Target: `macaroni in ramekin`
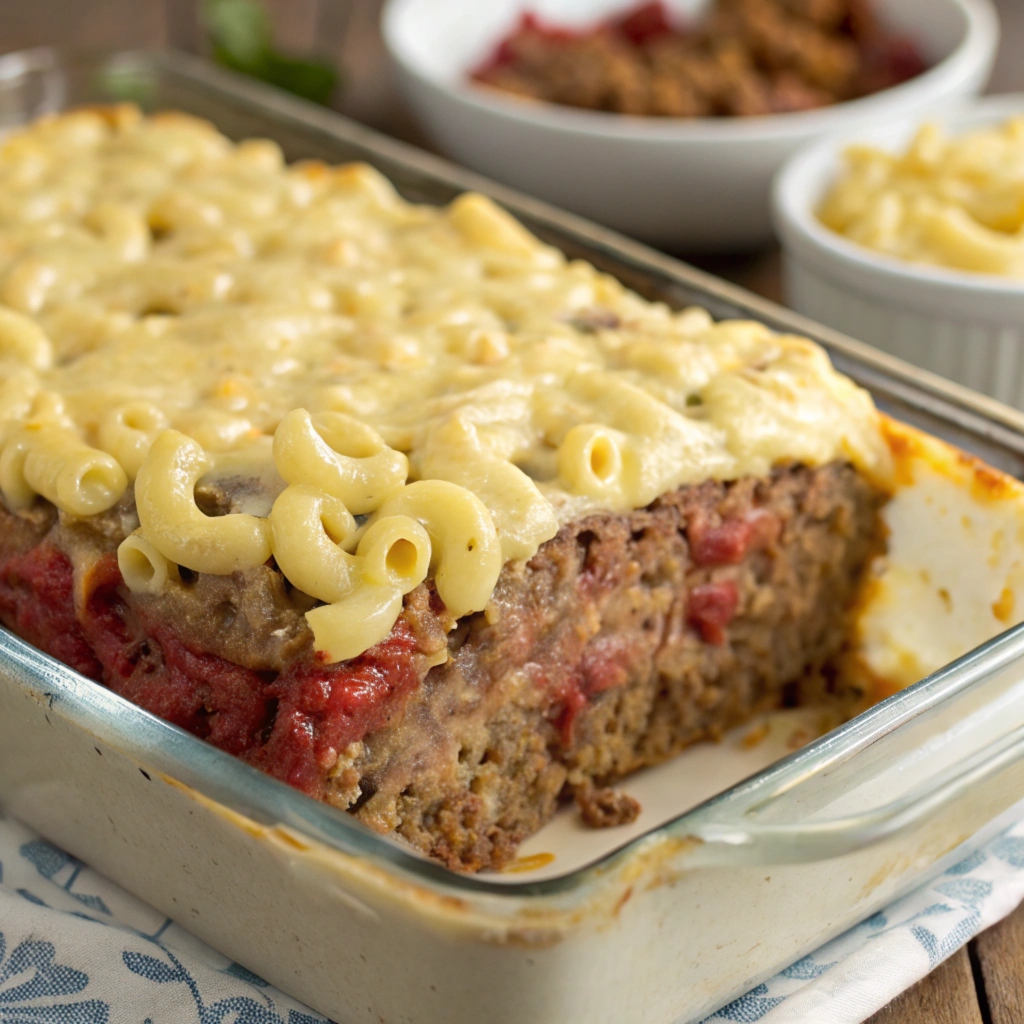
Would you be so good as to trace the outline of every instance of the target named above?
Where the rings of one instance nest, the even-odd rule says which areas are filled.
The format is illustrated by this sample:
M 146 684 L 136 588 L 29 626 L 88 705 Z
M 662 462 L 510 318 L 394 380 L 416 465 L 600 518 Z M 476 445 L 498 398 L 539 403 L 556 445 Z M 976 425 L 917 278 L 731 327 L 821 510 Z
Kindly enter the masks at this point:
M 920 129 L 904 152 L 894 153 L 864 145 L 851 146 L 845 153 L 845 170 L 817 210 L 819 219 L 829 228 L 866 247 L 907 261 L 1024 280 L 1024 117 L 1015 117 L 1001 125 L 950 138 L 940 127 L 929 123 Z

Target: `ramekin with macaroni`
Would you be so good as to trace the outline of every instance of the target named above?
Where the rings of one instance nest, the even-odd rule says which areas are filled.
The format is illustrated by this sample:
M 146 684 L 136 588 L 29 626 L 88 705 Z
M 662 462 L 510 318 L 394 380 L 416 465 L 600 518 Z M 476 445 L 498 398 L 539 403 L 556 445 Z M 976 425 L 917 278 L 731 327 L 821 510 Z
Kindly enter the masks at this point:
M 784 249 L 787 302 L 798 311 L 915 364 L 1024 409 L 1024 96 L 995 96 L 924 119 L 902 119 L 820 142 L 802 151 L 778 174 L 774 190 L 774 221 Z
M 827 227 L 864 246 L 908 261 L 1024 280 L 1024 113 L 1001 124 L 955 135 L 934 122 L 922 125 L 906 148 L 895 153 L 867 144 L 849 146 L 844 155 L 844 171 L 818 207 L 818 216 Z

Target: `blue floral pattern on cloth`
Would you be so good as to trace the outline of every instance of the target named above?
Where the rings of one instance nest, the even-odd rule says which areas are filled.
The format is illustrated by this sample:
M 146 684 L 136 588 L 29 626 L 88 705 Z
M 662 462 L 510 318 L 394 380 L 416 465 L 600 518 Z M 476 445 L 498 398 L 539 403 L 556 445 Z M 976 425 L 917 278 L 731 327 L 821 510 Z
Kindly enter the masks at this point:
M 18 823 L 0 816 L 0 1024 L 291 1024 L 331 1024 L 327 1019 L 273 988 L 259 976 L 210 948 L 160 913 L 137 900 L 75 858 L 37 836 Z
M 199 1024 L 219 1024 L 229 1018 L 233 1024 L 313 1024 L 321 1018 L 292 1009 L 288 1010 L 287 1023 L 277 1010 L 272 999 L 265 997 L 266 1002 L 262 1003 L 248 996 L 233 995 L 206 1006 L 197 983 L 186 967 L 165 947 L 161 947 L 167 960 L 130 951 L 123 952 L 122 958 L 129 971 L 145 979 L 160 984 L 185 984 L 194 1005 Z M 254 975 L 250 976 L 262 988 L 267 984 Z
M 977 934 L 1012 911 L 1024 898 L 1024 822 L 1018 823 L 985 845 L 956 861 L 934 880 L 882 910 L 717 1011 L 703 1023 L 733 1022 L 737 1024 L 859 1024 L 921 978 Z
M 54 962 L 55 948 L 50 942 L 26 939 L 8 953 L 5 935 L 0 930 L 0 1022 L 47 1021 L 56 1024 L 106 1024 L 109 1018 L 109 1004 L 100 1000 L 62 1001 L 63 997 L 77 995 L 87 988 L 90 979 L 85 973 Z

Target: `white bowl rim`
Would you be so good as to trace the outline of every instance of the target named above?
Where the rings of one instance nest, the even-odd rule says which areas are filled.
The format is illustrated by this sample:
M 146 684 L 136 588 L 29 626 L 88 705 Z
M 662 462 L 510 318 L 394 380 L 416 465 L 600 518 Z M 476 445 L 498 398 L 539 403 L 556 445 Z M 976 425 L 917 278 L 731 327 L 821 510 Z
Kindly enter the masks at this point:
M 853 118 L 864 120 L 890 106 L 902 109 L 915 102 L 925 101 L 949 82 L 965 77 L 993 59 L 999 39 L 999 19 L 992 0 L 942 0 L 961 11 L 967 27 L 961 40 L 948 56 L 913 79 L 871 95 L 814 110 L 736 118 L 654 118 L 587 110 L 523 100 L 483 86 L 449 82 L 423 71 L 402 52 L 397 25 L 406 8 L 419 0 L 386 0 L 381 21 L 384 42 L 391 56 L 406 73 L 464 105 L 512 120 L 578 135 L 640 140 L 684 141 L 748 141 L 834 131 Z
M 1024 92 L 992 95 L 978 100 L 960 103 L 946 111 L 929 117 L 902 116 L 803 147 L 780 168 L 773 181 L 772 202 L 777 231 L 788 244 L 792 238 L 827 255 L 834 262 L 862 275 L 934 288 L 952 289 L 979 295 L 1024 296 L 1024 280 L 905 261 L 858 244 L 823 225 L 815 215 L 809 198 L 801 187 L 806 174 L 819 170 L 822 164 L 836 163 L 845 147 L 856 142 L 871 144 L 873 136 L 913 128 L 930 120 L 968 130 L 973 125 L 980 126 L 995 119 L 1024 115 Z

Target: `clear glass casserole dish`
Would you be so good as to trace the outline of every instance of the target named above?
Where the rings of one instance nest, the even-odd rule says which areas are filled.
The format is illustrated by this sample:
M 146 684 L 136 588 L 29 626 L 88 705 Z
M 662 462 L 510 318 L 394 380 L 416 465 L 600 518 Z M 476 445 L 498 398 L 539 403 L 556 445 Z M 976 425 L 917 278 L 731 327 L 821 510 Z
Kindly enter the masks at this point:
M 13 637 L 0 631 L 0 805 L 185 925 L 212 945 L 338 1021 L 494 1022 L 643 1021 L 648 1024 L 699 1019 L 951 862 L 991 832 L 1024 794 L 1024 625 L 1010 631 L 782 760 L 797 721 L 770 727 L 763 743 L 735 739 L 700 749 L 639 779 L 648 813 L 627 842 L 618 830 L 582 837 L 564 820 L 534 839 L 521 867 L 544 866 L 493 877 L 456 876 L 139 709 Z M 1011 476 L 1024 476 L 1024 416 L 915 370 L 653 252 L 287 96 L 179 55 L 132 53 L 85 57 L 33 51 L 0 58 L 0 125 L 78 104 L 130 100 L 148 108 L 177 108 L 208 118 L 230 136 L 273 136 L 292 159 L 365 160 L 382 170 L 410 200 L 439 203 L 470 187 L 493 195 L 546 241 L 617 276 L 644 296 L 680 307 L 699 303 L 717 317 L 746 317 L 813 338 L 892 415 L 972 452 Z

